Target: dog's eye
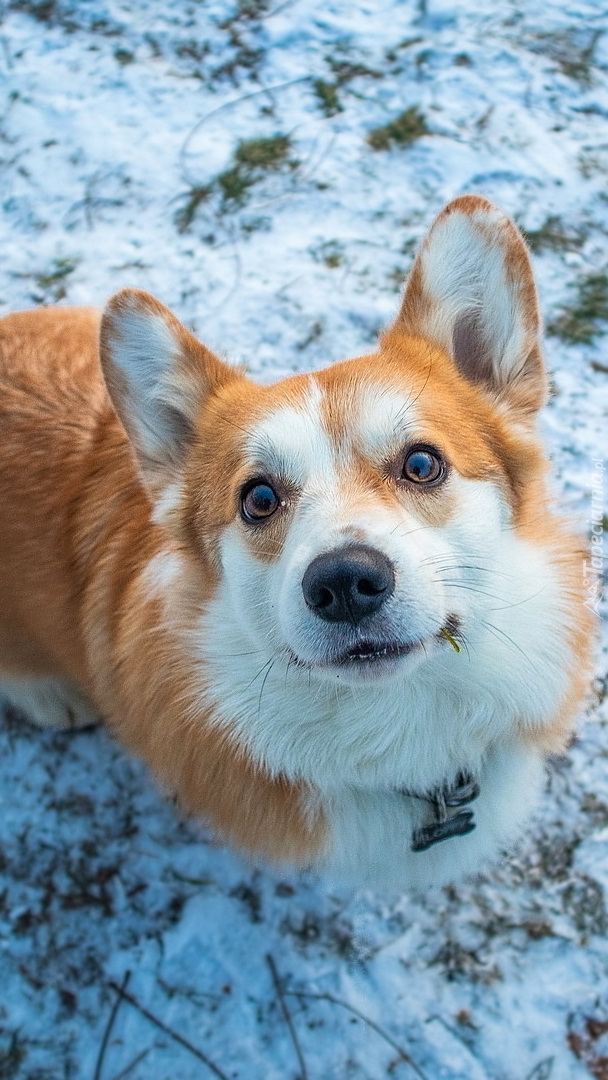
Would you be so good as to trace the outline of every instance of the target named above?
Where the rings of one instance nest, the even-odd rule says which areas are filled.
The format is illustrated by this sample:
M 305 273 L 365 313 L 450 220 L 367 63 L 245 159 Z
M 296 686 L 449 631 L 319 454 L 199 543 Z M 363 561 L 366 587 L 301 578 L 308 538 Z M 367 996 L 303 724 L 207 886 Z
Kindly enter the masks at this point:
M 436 482 L 444 477 L 445 465 L 438 453 L 426 447 L 414 447 L 407 453 L 402 470 L 402 478 L 417 484 L 430 483 Z
M 241 497 L 241 514 L 246 523 L 254 523 L 269 518 L 277 509 L 280 505 L 280 499 L 271 485 L 265 481 L 257 481 L 246 488 Z

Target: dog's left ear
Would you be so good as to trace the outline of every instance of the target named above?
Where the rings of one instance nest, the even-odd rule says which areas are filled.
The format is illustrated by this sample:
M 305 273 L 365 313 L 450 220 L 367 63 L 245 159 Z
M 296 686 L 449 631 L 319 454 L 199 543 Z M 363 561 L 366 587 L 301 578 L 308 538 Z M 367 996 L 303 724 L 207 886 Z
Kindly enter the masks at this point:
M 112 402 L 127 432 L 144 481 L 152 494 L 156 494 L 175 478 L 183 465 L 195 436 L 197 419 L 202 406 L 212 393 L 229 380 L 239 377 L 237 371 L 221 361 L 193 336 L 164 305 L 147 293 L 134 289 L 125 289 L 111 298 L 102 316 L 100 343 L 101 364 Z
M 463 375 L 524 417 L 534 415 L 547 399 L 547 377 L 540 347 L 540 320 L 536 290 L 528 251 L 519 230 L 500 210 L 482 196 L 466 195 L 451 201 L 439 214 L 419 251 L 407 282 L 401 309 L 394 328 L 411 335 L 428 339 L 450 354 Z

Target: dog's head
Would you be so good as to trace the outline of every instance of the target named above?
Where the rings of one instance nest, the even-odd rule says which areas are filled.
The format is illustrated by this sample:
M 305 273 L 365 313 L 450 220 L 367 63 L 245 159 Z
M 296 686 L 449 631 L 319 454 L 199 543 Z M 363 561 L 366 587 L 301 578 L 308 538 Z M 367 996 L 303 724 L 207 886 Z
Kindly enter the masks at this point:
M 219 360 L 187 332 L 163 306 L 144 293 L 128 289 L 111 299 L 102 324 L 102 363 L 113 402 L 129 436 L 155 506 L 154 514 L 199 560 L 229 622 L 262 654 L 281 656 L 316 680 L 360 684 L 406 677 L 421 664 L 432 665 L 479 640 L 490 609 L 528 602 L 536 566 L 519 576 L 517 540 L 524 544 L 536 518 L 535 499 L 542 501 L 543 458 L 534 431 L 536 413 L 546 398 L 546 376 L 539 348 L 539 320 L 535 288 L 525 245 L 513 224 L 483 197 L 465 196 L 450 203 L 437 218 L 416 259 L 397 320 L 381 340 L 376 353 L 263 388 Z M 538 611 L 515 643 L 523 657 Z M 495 626 L 494 647 L 506 646 L 507 629 Z

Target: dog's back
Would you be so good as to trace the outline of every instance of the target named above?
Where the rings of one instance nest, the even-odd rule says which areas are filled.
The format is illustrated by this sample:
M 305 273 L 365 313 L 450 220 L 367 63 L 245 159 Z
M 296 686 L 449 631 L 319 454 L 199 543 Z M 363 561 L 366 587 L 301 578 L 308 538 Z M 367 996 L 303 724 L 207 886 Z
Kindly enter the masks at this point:
M 0 521 L 0 691 L 38 723 L 59 726 L 81 725 L 99 719 L 99 708 L 91 703 L 92 688 L 84 627 L 87 592 L 94 572 L 103 577 L 103 565 L 95 565 L 100 552 L 111 550 L 112 506 L 130 502 L 131 514 L 124 519 L 120 532 L 133 526 L 138 514 L 148 518 L 149 503 L 138 481 L 127 440 L 112 406 L 99 365 L 99 313 L 93 309 L 55 307 L 13 314 L 0 320 L 0 407 L 1 415 Z
M 17 673 L 20 668 L 34 675 L 56 675 L 59 667 L 79 681 L 84 677 L 82 644 L 74 598 L 78 583 L 75 573 L 73 523 L 86 461 L 93 452 L 99 411 L 108 400 L 100 374 L 96 344 L 99 316 L 86 309 L 50 308 L 11 315 L 0 321 L 0 406 L 2 413 L 0 492 L 0 566 L 0 652 L 3 670 Z

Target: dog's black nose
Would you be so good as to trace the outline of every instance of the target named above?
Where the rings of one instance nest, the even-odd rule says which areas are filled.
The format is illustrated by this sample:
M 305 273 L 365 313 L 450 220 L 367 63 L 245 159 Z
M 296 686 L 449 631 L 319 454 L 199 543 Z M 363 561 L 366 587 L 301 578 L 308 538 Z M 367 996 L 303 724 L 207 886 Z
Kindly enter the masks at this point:
M 368 546 L 352 544 L 319 556 L 312 561 L 303 576 L 302 587 L 305 601 L 314 613 L 326 621 L 357 623 L 367 616 L 374 614 L 393 593 L 395 581 L 393 566 L 384 554 Z

